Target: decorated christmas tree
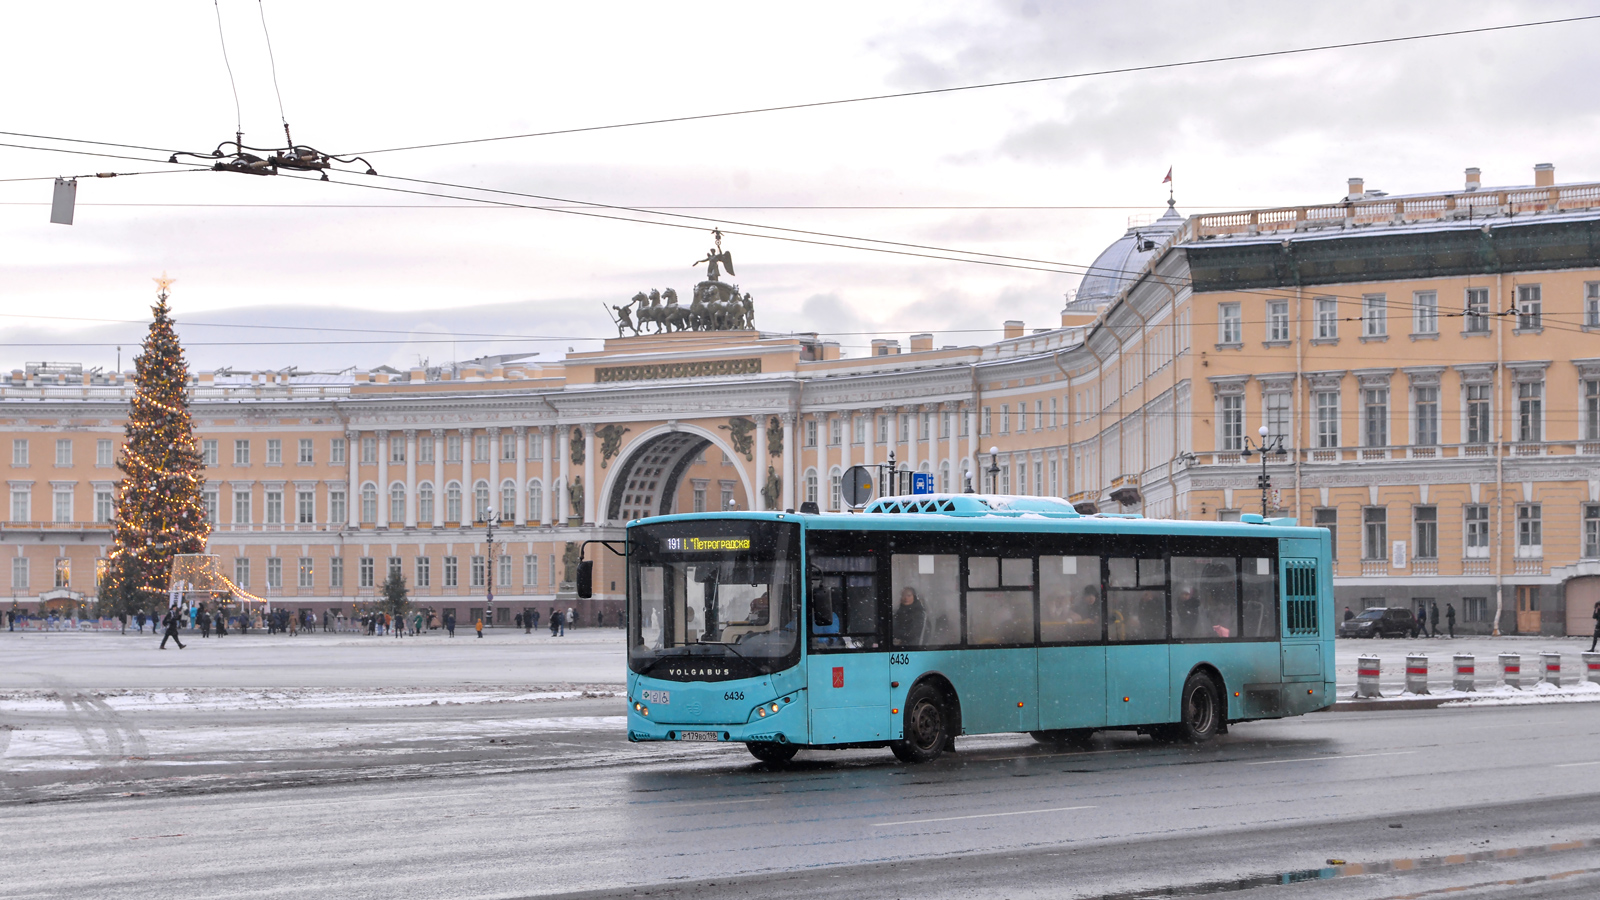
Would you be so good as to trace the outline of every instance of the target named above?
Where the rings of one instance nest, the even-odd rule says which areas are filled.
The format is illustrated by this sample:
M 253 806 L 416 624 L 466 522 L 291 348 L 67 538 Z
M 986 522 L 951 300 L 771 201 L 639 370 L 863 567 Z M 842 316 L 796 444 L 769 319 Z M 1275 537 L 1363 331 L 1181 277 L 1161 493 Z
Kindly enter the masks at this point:
M 152 307 L 154 318 L 135 363 L 136 388 L 125 428 L 126 440 L 117 464 L 125 476 L 116 487 L 113 543 L 102 587 L 102 600 L 111 600 L 118 611 L 158 610 L 165 606 L 173 555 L 203 553 L 210 530 L 203 503 L 203 458 L 194 439 L 187 395 L 188 370 L 167 304 L 171 279 L 159 277 L 158 303 Z

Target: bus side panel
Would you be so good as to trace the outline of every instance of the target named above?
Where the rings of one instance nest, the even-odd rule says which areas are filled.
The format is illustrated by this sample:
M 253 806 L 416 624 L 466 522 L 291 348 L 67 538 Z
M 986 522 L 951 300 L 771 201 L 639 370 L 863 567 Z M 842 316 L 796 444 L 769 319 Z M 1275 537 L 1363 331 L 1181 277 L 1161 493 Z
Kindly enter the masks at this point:
M 1106 647 L 1106 725 L 1111 726 L 1140 725 L 1175 721 L 1170 712 L 1169 644 L 1113 644 Z
M 1038 649 L 1039 728 L 1045 730 L 1101 727 L 1106 723 L 1106 649 L 1103 645 L 1065 647 L 1049 646 Z
M 963 731 L 968 734 L 1032 731 L 1039 728 L 1037 677 L 1037 650 L 1030 648 L 970 649 L 953 655 L 947 670 L 960 699 Z
M 810 743 L 820 745 L 863 742 L 886 741 L 891 738 L 889 653 L 820 653 L 812 652 L 807 659 L 807 699 L 810 716 Z
M 1239 641 L 1190 644 L 1176 644 L 1171 647 L 1171 702 L 1168 721 L 1178 721 L 1181 717 L 1181 694 L 1184 683 L 1196 666 L 1208 663 L 1222 675 L 1228 720 L 1280 715 L 1278 643 L 1268 641 Z

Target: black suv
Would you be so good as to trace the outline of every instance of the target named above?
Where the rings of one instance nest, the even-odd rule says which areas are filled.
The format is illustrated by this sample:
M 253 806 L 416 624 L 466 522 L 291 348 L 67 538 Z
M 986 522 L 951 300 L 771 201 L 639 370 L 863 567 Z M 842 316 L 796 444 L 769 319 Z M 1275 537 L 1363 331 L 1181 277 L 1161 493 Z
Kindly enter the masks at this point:
M 1416 637 L 1421 629 L 1412 611 L 1406 608 L 1393 608 L 1373 607 L 1367 609 L 1357 616 L 1342 622 L 1339 629 L 1339 636 L 1352 638 L 1363 637 L 1369 638 L 1382 637 Z

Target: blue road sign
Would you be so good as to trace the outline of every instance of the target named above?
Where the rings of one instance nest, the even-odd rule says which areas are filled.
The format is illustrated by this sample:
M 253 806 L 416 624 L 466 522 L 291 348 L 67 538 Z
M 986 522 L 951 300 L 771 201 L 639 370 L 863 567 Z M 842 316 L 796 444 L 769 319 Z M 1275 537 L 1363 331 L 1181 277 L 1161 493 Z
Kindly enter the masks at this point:
M 913 473 L 912 480 L 912 494 L 929 494 L 934 493 L 934 483 L 932 473 Z

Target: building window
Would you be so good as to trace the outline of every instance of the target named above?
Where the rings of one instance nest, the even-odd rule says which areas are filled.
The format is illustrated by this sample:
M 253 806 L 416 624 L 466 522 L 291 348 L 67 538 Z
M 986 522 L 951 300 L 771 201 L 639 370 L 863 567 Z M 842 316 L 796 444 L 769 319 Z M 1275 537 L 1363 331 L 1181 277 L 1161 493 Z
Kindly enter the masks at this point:
M 282 464 L 282 439 L 271 438 L 267 440 L 267 455 L 266 464 L 273 466 Z
M 371 557 L 359 557 L 358 562 L 358 588 L 375 588 L 375 560 Z
M 842 476 L 836 467 L 830 474 L 830 509 L 837 510 L 843 509 L 841 494 L 841 486 Z
M 1010 431 L 1010 408 L 1008 404 L 1001 404 L 1000 409 L 999 434 L 1008 434 Z
M 386 578 L 403 577 L 403 558 L 396 556 L 387 557 Z
M 1432 335 L 1438 333 L 1438 302 L 1437 293 L 1433 291 L 1423 291 L 1414 293 L 1413 308 L 1413 331 L 1420 335 Z
M 312 557 L 299 557 L 297 571 L 297 587 L 301 589 L 310 589 L 314 587 L 314 561 Z
M 527 518 L 529 522 L 536 522 L 541 520 L 543 515 L 543 488 L 541 483 L 536 480 L 530 482 L 528 486 L 528 501 Z
M 1490 554 L 1489 531 L 1489 509 L 1487 505 L 1472 504 L 1464 507 L 1465 527 L 1464 553 L 1466 558 L 1487 558 Z
M 476 462 L 488 462 L 490 458 L 490 436 L 482 433 L 473 435 L 473 460 Z
M 297 463 L 304 465 L 308 465 L 314 463 L 314 443 L 312 439 L 307 438 L 303 438 L 298 440 L 298 454 Z
M 64 557 L 55 559 L 54 570 L 54 586 L 57 588 L 70 588 L 71 564 L 70 559 Z
M 1219 398 L 1219 421 L 1221 430 L 1220 443 L 1222 450 L 1236 452 L 1244 449 L 1243 440 L 1244 399 L 1242 395 L 1226 395 Z
M 274 525 L 281 525 L 284 521 L 284 494 L 282 490 L 267 490 L 265 494 L 266 514 L 265 524 Z
M 425 435 L 419 439 L 417 446 L 417 459 L 419 463 L 426 464 L 431 464 L 435 463 L 434 444 L 431 437 Z
M 434 492 L 431 483 L 424 483 L 418 487 L 418 524 L 432 523 L 434 515 Z
M 707 512 L 706 503 L 707 485 L 703 482 L 696 482 L 693 486 L 692 497 L 693 495 L 693 506 L 692 511 L 698 513 Z
M 94 522 L 102 524 L 111 523 L 113 516 L 113 492 L 109 489 L 95 489 L 94 494 Z
M 446 490 L 446 520 L 453 522 L 462 523 L 462 506 L 463 496 L 459 484 L 451 483 Z
M 1264 399 L 1265 412 L 1264 417 L 1270 435 L 1280 438 L 1284 441 L 1285 446 L 1289 446 L 1290 432 L 1290 395 L 1286 392 L 1267 393 Z
M 233 524 L 250 524 L 252 520 L 252 493 L 247 489 L 233 491 Z
M 1364 541 L 1363 558 L 1370 560 L 1387 559 L 1388 549 L 1386 507 L 1365 507 L 1363 511 Z
M 1470 623 L 1480 623 L 1489 621 L 1488 597 L 1462 597 L 1463 609 L 1463 621 Z
M 362 485 L 360 499 L 361 504 L 360 515 L 360 521 L 365 524 L 375 524 L 376 520 L 378 498 L 376 489 L 372 484 Z
M 1239 344 L 1242 340 L 1241 306 L 1238 302 L 1219 304 L 1219 344 Z
M 74 521 L 73 516 L 73 488 L 69 486 L 58 486 L 53 489 L 53 520 L 58 523 L 65 523 Z
M 1415 444 L 1419 446 L 1433 446 L 1438 444 L 1438 402 L 1439 388 L 1431 386 L 1422 386 L 1414 389 Z
M 1584 327 L 1600 327 L 1600 282 L 1587 282 L 1585 286 L 1584 319 Z
M 1333 298 L 1319 298 L 1314 301 L 1314 310 L 1317 340 L 1336 340 L 1338 336 L 1338 315 L 1337 300 Z
M 426 556 L 419 556 L 414 559 L 414 586 L 418 588 L 427 588 L 431 586 L 431 558 Z
M 877 423 L 877 443 L 883 444 L 887 444 L 889 439 L 889 416 L 880 415 L 876 417 Z
M 1339 447 L 1339 393 L 1335 391 L 1317 391 L 1314 396 L 1316 411 L 1317 447 L 1330 449 Z
M 1542 328 L 1542 294 L 1540 285 L 1519 285 L 1518 290 L 1518 330 L 1537 330 Z
M 1383 447 L 1388 445 L 1388 410 L 1389 390 L 1385 388 L 1368 388 L 1364 392 L 1365 447 Z
M 234 440 L 234 453 L 233 464 L 236 466 L 250 466 L 250 441 L 247 439 Z
M 806 447 L 813 448 L 817 446 L 817 420 L 814 418 L 808 418 L 805 423 L 804 436 Z
M 1542 440 L 1542 404 L 1543 382 L 1524 382 L 1518 384 L 1519 416 L 1519 441 L 1526 443 L 1538 442 Z
M 25 557 L 14 557 L 11 566 L 11 583 L 14 591 L 26 591 L 30 589 L 29 560 Z
M 1382 337 L 1387 336 L 1387 314 L 1386 295 L 1378 294 L 1363 296 L 1363 338 Z
M 1017 404 L 1017 433 L 1026 433 L 1028 429 L 1027 420 L 1027 408 L 1026 401 L 1022 401 Z M 926 418 L 922 416 L 918 416 L 923 420 L 924 426 L 922 435 L 923 439 L 927 438 Z
M 490 515 L 490 495 L 489 488 L 486 482 L 480 481 L 474 487 L 474 522 L 488 522 Z
M 1466 441 L 1470 444 L 1485 444 L 1491 442 L 1491 384 L 1472 384 L 1466 386 L 1466 418 L 1467 428 Z
M 487 574 L 486 557 L 474 555 L 470 559 L 470 575 L 471 579 L 470 586 L 474 588 L 481 588 L 486 586 Z
M 377 449 L 377 440 L 375 436 L 363 436 L 360 440 L 361 455 L 360 460 L 361 464 L 372 465 L 376 465 L 378 456 Z
M 55 465 L 59 467 L 70 467 L 73 461 L 72 442 L 70 439 L 57 439 L 55 443 Z
M 524 555 L 524 575 L 525 585 L 530 588 L 536 588 L 538 585 L 538 556 L 533 554 Z
M 1591 441 L 1600 440 L 1600 380 L 1584 380 L 1583 385 L 1583 428 L 1584 440 Z
M 31 488 L 24 486 L 13 486 L 10 493 L 11 501 L 11 521 L 19 523 L 31 521 Z
M 516 457 L 516 449 L 518 436 L 513 433 L 501 434 L 500 443 L 500 458 L 504 461 L 514 461 Z
M 113 441 L 109 439 L 100 439 L 96 441 L 96 467 L 109 467 L 114 464 L 115 446 Z
M 1268 324 L 1268 340 L 1272 342 L 1285 342 L 1290 340 L 1289 305 L 1288 300 L 1276 300 L 1267 302 Z
M 1471 288 L 1466 291 L 1464 330 L 1468 333 L 1485 333 L 1489 331 L 1489 290 L 1485 288 Z
M 805 476 L 805 502 L 818 503 L 818 477 L 815 469 L 808 469 Z
M 499 521 L 503 523 L 509 523 L 513 521 L 516 509 L 516 490 L 514 482 L 509 482 L 502 483 L 500 503 L 497 513 Z
M 219 491 L 215 488 L 205 488 L 202 493 L 202 501 L 206 523 L 213 526 L 219 524 Z
M 1517 556 L 1531 558 L 1542 557 L 1542 507 L 1538 504 L 1525 504 L 1517 506 Z
M 902 443 L 908 443 L 911 439 L 911 416 L 908 414 L 903 414 L 898 417 L 899 423 L 899 441 Z
M 1413 552 L 1414 557 L 1420 559 L 1437 559 L 1437 506 L 1414 507 L 1415 546 Z
M 404 485 L 394 483 L 389 490 L 389 521 L 392 526 L 398 526 L 405 522 L 406 514 L 406 498 Z
M 335 556 L 330 559 L 329 563 L 330 567 L 329 572 L 329 586 L 332 588 L 338 588 L 342 589 L 344 585 L 344 578 L 343 576 L 344 566 L 342 557 Z
M 29 441 L 26 439 L 13 439 L 13 444 L 12 465 L 15 467 L 27 467 L 29 464 Z
M 389 437 L 389 460 L 391 464 L 402 465 L 406 462 L 406 441 L 403 435 L 396 434 Z
M 297 490 L 296 495 L 296 523 L 301 524 L 313 524 L 315 520 L 315 490 Z
M 725 511 L 732 509 L 734 502 L 734 493 L 732 487 L 722 486 L 720 493 L 720 510 Z
M 459 587 L 459 573 L 458 558 L 454 556 L 447 556 L 443 558 L 444 568 L 444 586 L 451 588 Z
M 348 521 L 347 496 L 345 489 L 340 487 L 338 488 L 330 488 L 329 495 L 329 514 L 331 522 L 343 525 Z
M 1316 508 L 1313 514 L 1313 521 L 1315 526 L 1327 529 L 1330 533 L 1331 559 L 1338 560 L 1338 524 L 1337 508 Z
M 462 458 L 462 436 L 456 433 L 446 435 L 445 445 L 446 457 L 445 461 L 451 463 L 459 463 Z
M 235 559 L 234 566 L 234 581 L 239 587 L 248 588 L 250 585 L 250 579 L 251 571 L 250 560 L 246 557 L 240 557 Z
M 204 466 L 213 468 L 219 466 L 219 455 L 218 440 L 214 439 L 204 439 L 202 442 L 202 461 Z
M 513 583 L 513 561 L 511 556 L 508 554 L 498 558 L 497 563 L 497 582 L 503 587 L 509 589 Z
M 992 416 L 991 407 L 983 406 L 981 412 L 981 420 L 980 435 L 988 435 L 992 434 Z
M 1582 556 L 1589 558 L 1595 558 L 1600 557 L 1600 505 L 1590 504 L 1583 507 L 1583 519 Z

